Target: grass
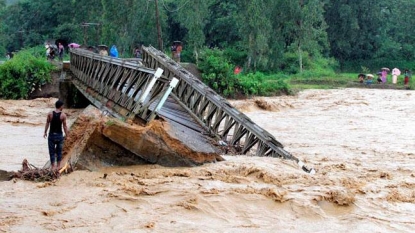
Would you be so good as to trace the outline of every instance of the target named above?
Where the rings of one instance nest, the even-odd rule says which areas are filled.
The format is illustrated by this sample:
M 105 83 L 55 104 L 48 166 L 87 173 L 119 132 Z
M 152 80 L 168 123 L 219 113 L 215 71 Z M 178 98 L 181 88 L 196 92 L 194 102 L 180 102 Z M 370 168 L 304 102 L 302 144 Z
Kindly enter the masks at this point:
M 315 89 L 327 89 L 346 88 L 350 87 L 357 88 L 370 88 L 367 86 L 359 83 L 357 79 L 358 73 L 343 73 L 339 74 L 336 74 L 332 76 L 322 77 L 315 77 L 309 76 L 305 77 L 294 75 L 289 78 L 289 83 L 290 87 L 294 90 Z M 375 76 L 374 83 L 369 87 L 371 88 L 396 89 L 405 89 L 403 82 L 403 75 L 398 77 L 398 82 L 396 85 L 392 84 L 392 76 L 388 74 L 387 84 L 377 84 Z M 410 80 L 410 89 L 413 90 L 415 89 L 415 85 L 413 80 Z
M 289 82 L 290 86 L 294 89 L 331 89 L 335 88 L 346 87 L 347 86 L 349 82 L 353 82 L 353 74 L 335 74 L 332 76 L 319 77 L 305 76 L 307 77 L 301 76 L 291 76 L 289 80 Z M 357 78 L 357 73 L 356 76 Z

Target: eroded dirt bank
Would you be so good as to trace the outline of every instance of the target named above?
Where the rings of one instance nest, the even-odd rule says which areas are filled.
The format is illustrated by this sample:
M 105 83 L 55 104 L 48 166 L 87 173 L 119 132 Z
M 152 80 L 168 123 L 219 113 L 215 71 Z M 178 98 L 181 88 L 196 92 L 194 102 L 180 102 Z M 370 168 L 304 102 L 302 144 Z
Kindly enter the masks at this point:
M 284 144 L 286 149 L 302 159 L 310 166 L 317 169 L 317 175 L 311 176 L 299 170 L 294 163 L 277 159 L 240 156 L 224 156 L 227 161 L 190 168 L 166 168 L 156 165 L 144 165 L 120 168 L 112 167 L 97 172 L 77 171 L 53 183 L 37 183 L 22 181 L 0 182 L 0 232 L 47 232 L 54 231 L 77 232 L 154 232 L 178 231 L 183 232 L 394 232 L 414 232 L 415 194 L 415 93 L 408 91 L 357 89 L 338 90 L 313 90 L 305 91 L 294 97 L 263 98 L 259 101 L 234 101 L 233 104 L 242 110 L 254 121 L 265 128 Z M 48 158 L 46 140 L 42 138 L 45 116 L 55 100 L 44 99 L 32 101 L 0 101 L 0 127 L 1 133 L 0 170 L 18 170 L 24 157 L 36 165 L 43 165 Z

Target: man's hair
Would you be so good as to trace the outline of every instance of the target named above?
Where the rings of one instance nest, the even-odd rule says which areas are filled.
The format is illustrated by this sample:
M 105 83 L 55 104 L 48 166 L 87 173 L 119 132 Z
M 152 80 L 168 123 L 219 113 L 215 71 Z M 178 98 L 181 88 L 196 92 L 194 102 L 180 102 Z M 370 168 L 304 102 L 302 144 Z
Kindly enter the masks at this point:
M 55 107 L 58 109 L 60 108 L 64 105 L 63 101 L 59 100 L 55 103 Z

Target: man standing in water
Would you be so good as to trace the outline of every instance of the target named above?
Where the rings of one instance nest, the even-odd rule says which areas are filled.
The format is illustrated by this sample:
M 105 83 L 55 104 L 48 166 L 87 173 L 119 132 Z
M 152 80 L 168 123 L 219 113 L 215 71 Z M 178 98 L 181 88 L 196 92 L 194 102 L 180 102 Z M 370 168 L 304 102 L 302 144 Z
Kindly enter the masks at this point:
M 64 103 L 62 101 L 58 100 L 55 104 L 56 109 L 48 114 L 44 133 L 44 138 L 48 137 L 47 136 L 47 130 L 49 129 L 48 144 L 50 159 L 52 170 L 56 169 L 60 169 L 60 163 L 62 159 L 62 151 L 64 139 L 62 130 L 62 126 L 66 137 L 68 134 L 68 130 L 66 122 L 67 118 L 66 114 L 62 112 Z M 55 158 L 57 162 L 57 166 L 55 166 Z M 49 127 L 50 125 L 50 130 Z

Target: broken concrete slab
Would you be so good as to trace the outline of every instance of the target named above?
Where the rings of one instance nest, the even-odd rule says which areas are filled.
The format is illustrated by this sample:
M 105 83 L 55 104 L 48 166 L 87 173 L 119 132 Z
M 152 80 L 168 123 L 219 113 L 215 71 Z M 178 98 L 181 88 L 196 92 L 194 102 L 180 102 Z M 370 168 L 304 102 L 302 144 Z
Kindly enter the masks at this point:
M 121 166 L 148 163 L 158 164 L 164 166 L 195 166 L 210 162 L 214 162 L 223 160 L 214 147 L 205 139 L 196 137 L 192 137 L 192 130 L 181 127 L 180 132 L 176 132 L 179 128 L 161 119 L 155 120 L 146 125 L 141 125 L 134 123 L 127 123 L 112 117 L 103 116 L 99 110 L 92 106 L 88 106 L 80 115 L 71 127 L 69 136 L 65 142 L 63 154 L 62 166 L 68 161 L 72 164 L 77 163 L 80 167 L 94 170 L 103 166 Z
M 205 141 L 199 140 L 195 143 L 196 138 L 192 140 L 188 138 L 176 137 L 176 132 L 174 132 L 168 122 L 160 120 L 154 120 L 145 126 L 133 124 L 129 124 L 119 121 L 114 121 L 110 124 L 105 124 L 102 130 L 102 134 L 106 137 L 120 145 L 149 162 L 165 166 L 191 166 L 200 165 L 207 162 L 215 162 L 219 160 L 223 160 L 212 146 Z M 179 134 L 187 134 L 187 132 L 183 131 Z M 191 129 L 188 129 L 190 134 Z M 182 139 L 189 139 L 187 140 L 180 140 Z

